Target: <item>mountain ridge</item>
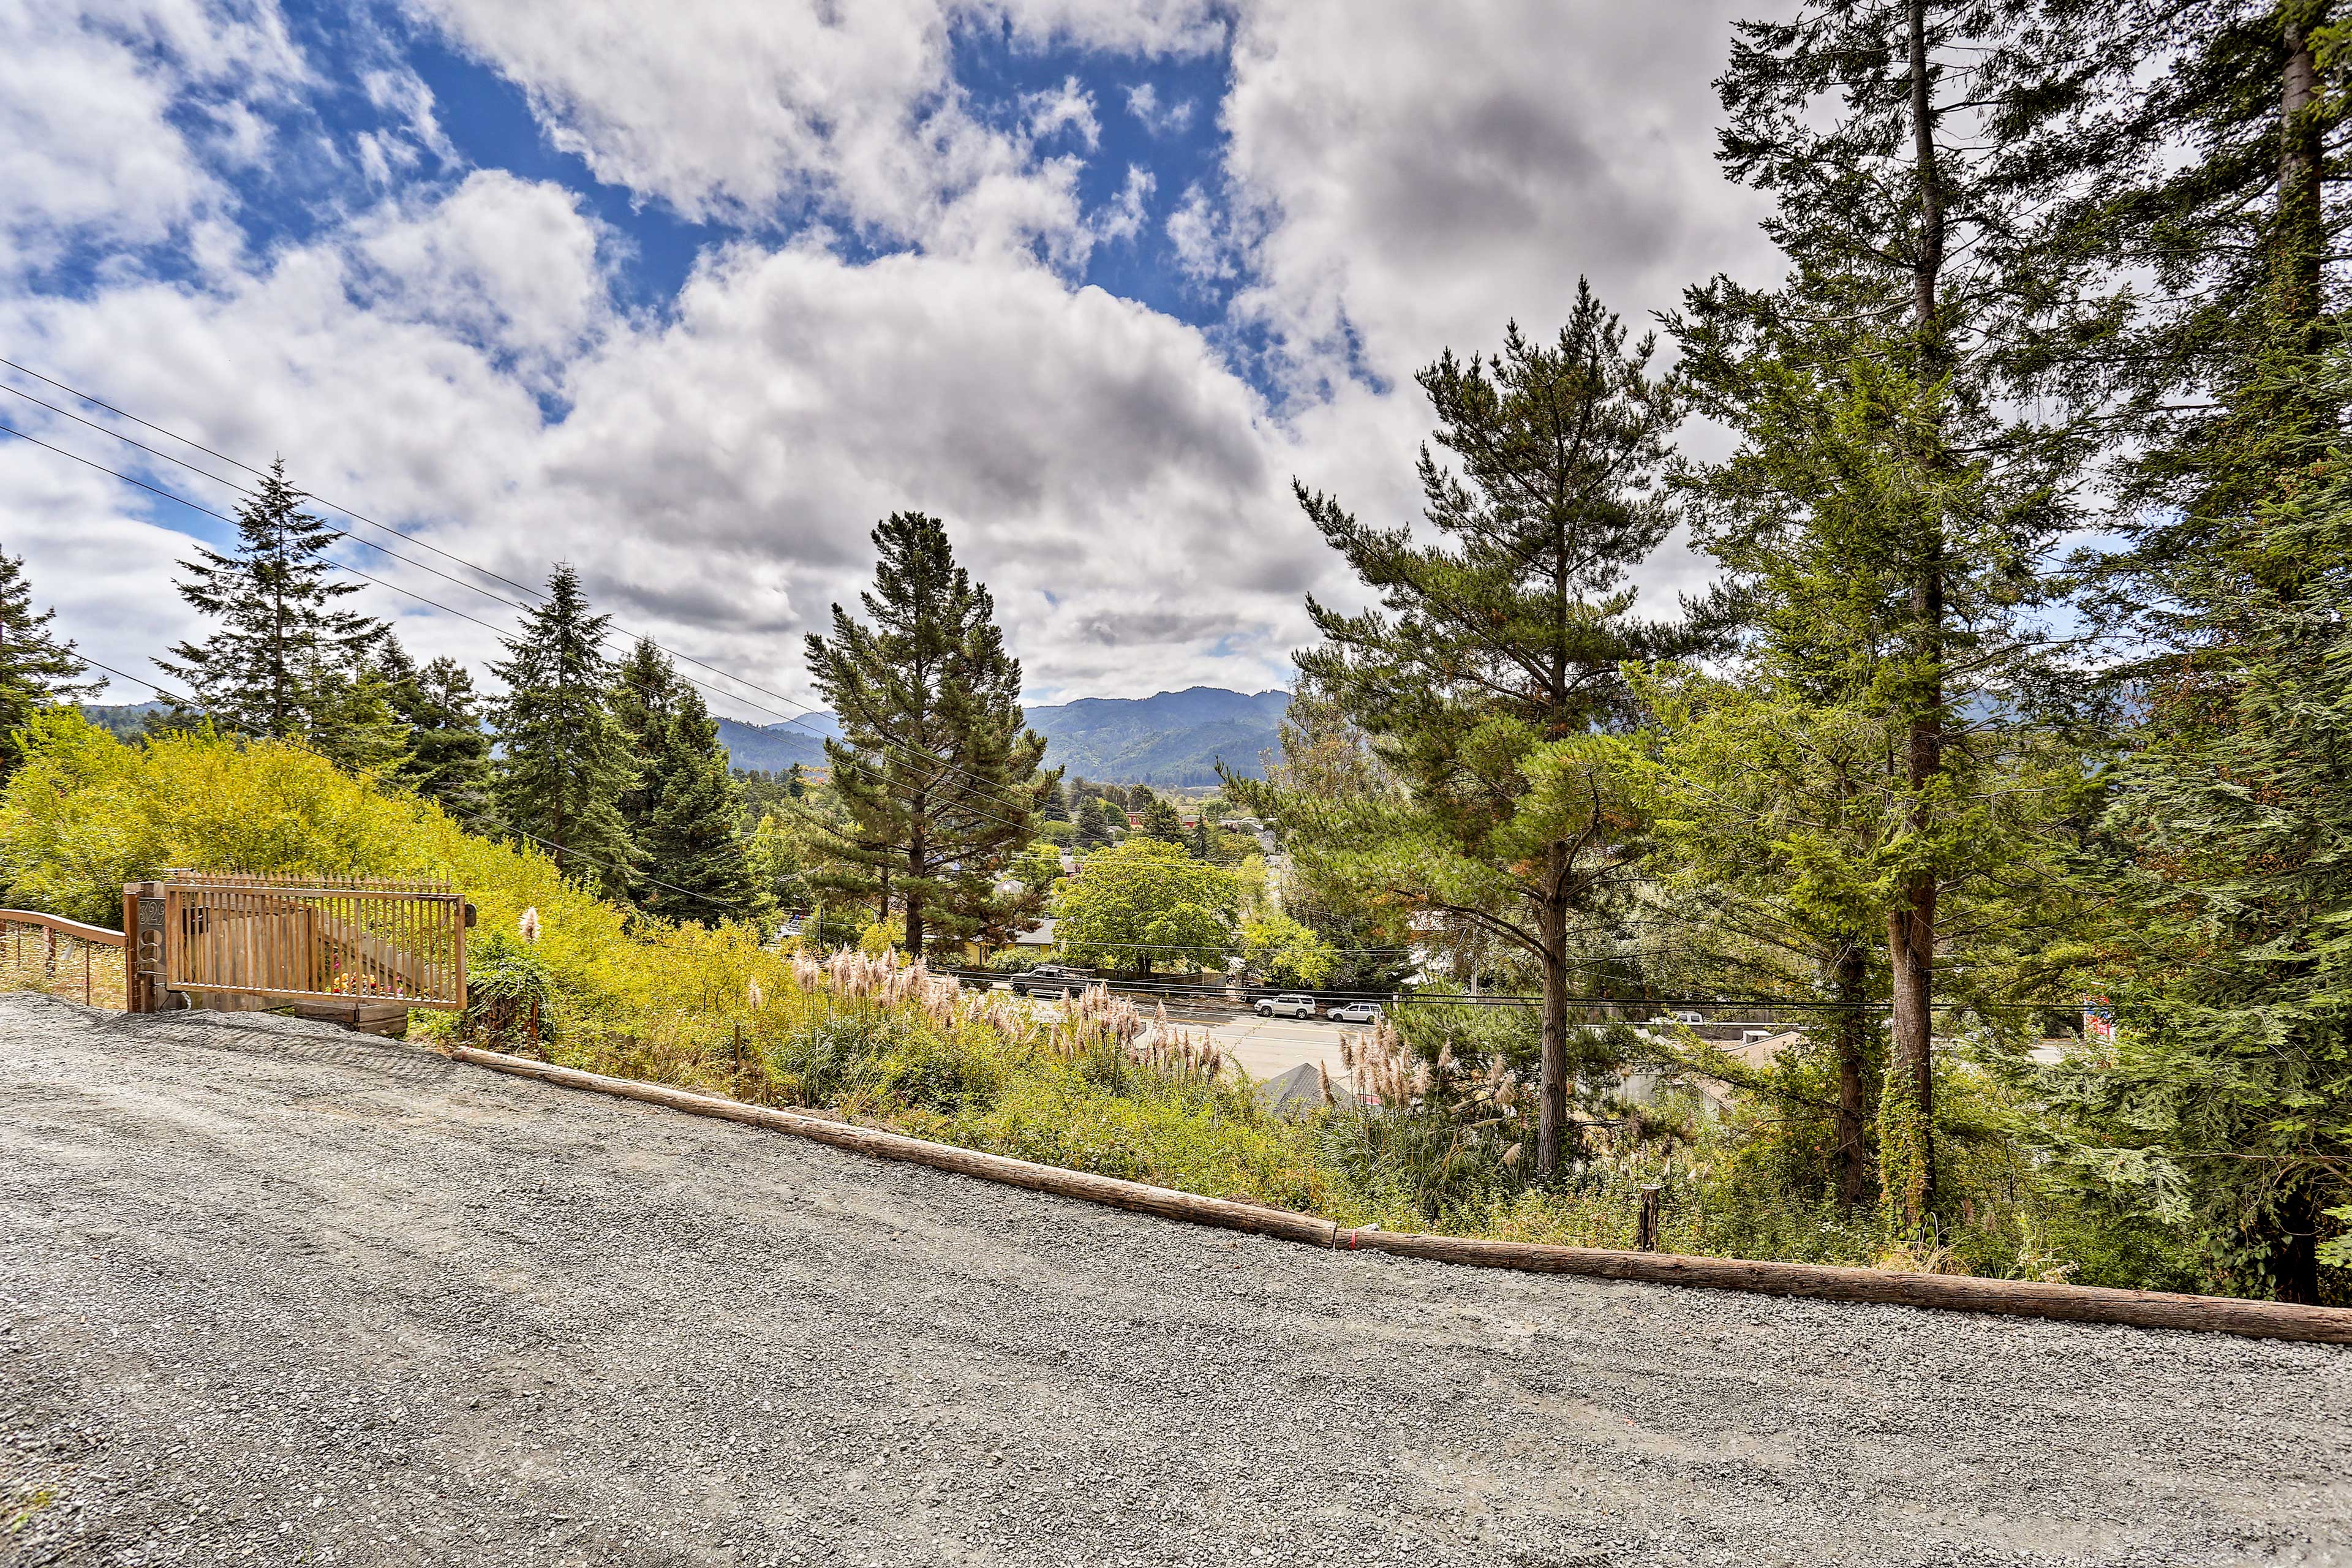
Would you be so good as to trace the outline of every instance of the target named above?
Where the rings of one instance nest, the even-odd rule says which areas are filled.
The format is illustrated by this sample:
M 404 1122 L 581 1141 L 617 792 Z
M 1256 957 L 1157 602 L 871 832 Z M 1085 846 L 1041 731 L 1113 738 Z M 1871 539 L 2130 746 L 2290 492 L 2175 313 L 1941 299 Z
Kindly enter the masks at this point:
M 1191 788 L 1215 784 L 1219 759 L 1242 776 L 1264 776 L 1263 753 L 1279 750 L 1279 727 L 1290 697 L 1277 689 L 1250 694 L 1214 687 L 1196 686 L 1144 698 L 1086 698 L 1025 709 L 1026 722 L 1047 740 L 1046 765 L 1063 767 L 1068 777 Z M 736 767 L 774 771 L 826 765 L 819 732 L 839 733 L 832 714 L 819 713 L 797 722 L 757 726 L 720 718 L 719 737 Z

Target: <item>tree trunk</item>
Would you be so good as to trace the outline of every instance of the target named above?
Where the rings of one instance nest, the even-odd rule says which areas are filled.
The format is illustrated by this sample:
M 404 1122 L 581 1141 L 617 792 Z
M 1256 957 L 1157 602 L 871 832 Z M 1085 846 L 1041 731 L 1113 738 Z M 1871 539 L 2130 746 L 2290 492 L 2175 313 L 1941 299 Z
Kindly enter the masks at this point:
M 905 899 L 905 950 L 910 963 L 921 958 L 924 952 L 925 916 L 918 884 L 924 874 L 925 836 L 919 826 L 913 832 L 909 847 L 908 868 L 910 881 Z
M 1549 1180 L 1559 1173 L 1567 1133 L 1568 1077 L 1566 1041 L 1567 1025 L 1566 900 L 1558 891 L 1548 891 L 1540 908 L 1539 931 L 1543 951 L 1543 995 L 1540 1045 L 1539 1106 L 1537 1174 Z M 1559 868 L 1556 865 L 1552 883 L 1556 889 Z M 1556 864 L 1561 856 L 1557 846 L 1552 853 Z
M 1867 1065 L 1867 1032 L 1872 1024 L 1863 1006 L 1866 985 L 1866 954 L 1859 932 L 1847 938 L 1834 962 L 1834 994 L 1841 1006 L 1835 1022 L 1838 1072 L 1838 1105 L 1835 1122 L 1838 1203 L 1848 1212 L 1862 1205 L 1868 1186 L 1870 1154 L 1866 1141 L 1864 1081 Z
M 1931 868 L 1906 875 L 1888 918 L 1890 961 L 1893 968 L 1892 1049 L 1882 1100 L 1881 1162 L 1885 1194 L 1909 1225 L 1918 1225 L 1934 1205 L 1933 1095 L 1931 1047 L 1932 979 L 1937 922 L 1937 881 Z M 1914 268 L 1914 328 L 1922 374 L 1939 371 L 1945 356 L 1937 295 L 1944 252 L 1944 211 L 1926 45 L 1926 0 L 1909 0 L 1906 21 L 1916 177 L 1920 206 L 1920 232 Z M 1906 781 L 1914 794 L 1910 826 L 1915 834 L 1927 829 L 1927 813 L 1916 797 L 1942 769 L 1941 623 L 1944 611 L 1940 518 L 1922 517 L 1920 548 L 1910 596 L 1915 668 L 1921 684 L 1913 694 L 1906 758 Z M 1930 453 L 1929 463 L 1939 467 L 1940 453 Z
M 2322 1211 L 2315 1193 L 2307 1182 L 2297 1182 L 2283 1197 L 2275 1221 L 2273 1260 L 2277 1300 L 2314 1306 L 2319 1303 L 2317 1243 Z
M 2281 79 L 2282 122 L 2276 248 L 2278 308 L 2299 349 L 2310 349 L 2310 329 L 2319 321 L 2322 306 L 2322 266 L 2326 248 L 2322 191 L 2324 147 L 2319 116 L 2313 111 L 2318 89 L 2315 59 L 2307 30 L 2290 6 L 2284 27 L 2285 58 Z

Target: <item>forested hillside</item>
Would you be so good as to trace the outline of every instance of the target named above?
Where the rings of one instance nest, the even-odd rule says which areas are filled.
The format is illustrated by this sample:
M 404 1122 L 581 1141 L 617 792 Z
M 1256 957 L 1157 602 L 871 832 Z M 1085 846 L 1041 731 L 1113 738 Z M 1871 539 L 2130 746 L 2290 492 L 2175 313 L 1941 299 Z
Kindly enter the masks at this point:
M 1205 686 L 1140 699 L 1088 699 L 1025 710 L 1028 725 L 1048 740 L 1047 763 L 1068 773 L 1109 782 L 1184 786 L 1215 784 L 1219 761 L 1241 776 L 1263 776 L 1265 753 L 1279 748 L 1278 726 L 1288 705 L 1288 694 L 1278 690 L 1245 694 Z M 721 719 L 719 737 L 735 767 L 772 771 L 825 765 L 821 736 L 839 733 L 831 714 L 821 714 L 761 727 Z

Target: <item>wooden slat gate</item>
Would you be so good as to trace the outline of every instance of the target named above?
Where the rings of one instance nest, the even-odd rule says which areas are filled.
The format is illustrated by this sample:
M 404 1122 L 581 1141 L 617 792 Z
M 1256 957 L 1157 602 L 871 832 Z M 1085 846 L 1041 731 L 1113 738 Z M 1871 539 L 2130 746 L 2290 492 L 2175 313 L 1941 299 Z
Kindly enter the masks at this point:
M 138 900 L 142 954 L 156 972 L 156 991 L 184 992 L 214 1006 L 257 1001 L 373 1005 L 380 1008 L 460 1010 L 465 1006 L 465 937 L 469 910 L 462 896 L 446 883 L 366 879 L 177 873 L 163 881 L 126 889 L 126 904 Z M 153 953 L 147 929 L 150 916 L 159 916 L 161 953 Z

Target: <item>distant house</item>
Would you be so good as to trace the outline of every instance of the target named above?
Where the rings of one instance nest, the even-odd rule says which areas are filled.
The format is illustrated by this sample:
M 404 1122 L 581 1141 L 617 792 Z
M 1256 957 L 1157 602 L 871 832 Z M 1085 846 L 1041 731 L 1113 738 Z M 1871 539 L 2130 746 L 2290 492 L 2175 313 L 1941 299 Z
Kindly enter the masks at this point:
M 1054 942 L 1054 934 L 1056 920 L 1046 918 L 1018 934 L 1013 942 L 1015 948 L 1027 951 L 1037 951 L 1050 948 Z

